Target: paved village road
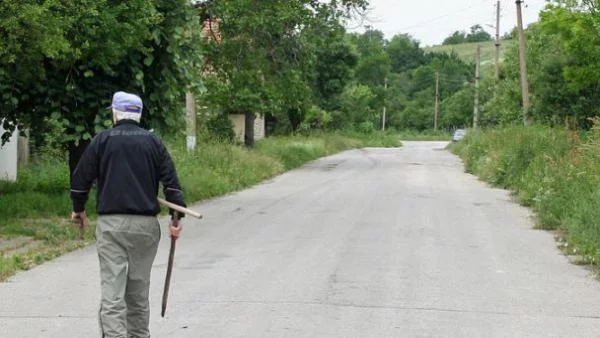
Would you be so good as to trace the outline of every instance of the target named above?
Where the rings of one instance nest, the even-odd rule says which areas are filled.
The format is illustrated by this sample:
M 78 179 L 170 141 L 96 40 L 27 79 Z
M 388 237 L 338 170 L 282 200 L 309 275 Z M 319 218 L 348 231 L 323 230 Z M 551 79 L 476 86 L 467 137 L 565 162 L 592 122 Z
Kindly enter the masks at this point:
M 573 265 L 558 252 L 551 233 L 533 229 L 529 211 L 513 203 L 507 192 L 489 187 L 464 171 L 459 159 L 443 149 L 446 142 L 406 142 L 402 149 L 367 149 L 350 151 L 322 159 L 253 188 L 193 207 L 206 215 L 203 221 L 188 220 L 183 238 L 179 241 L 167 318 L 160 318 L 160 303 L 169 243 L 164 235 L 153 272 L 151 329 L 155 338 L 242 337 L 478 337 L 600 337 L 600 285 L 585 268 Z M 97 337 L 98 269 L 94 246 L 19 274 L 0 286 L 0 338 Z

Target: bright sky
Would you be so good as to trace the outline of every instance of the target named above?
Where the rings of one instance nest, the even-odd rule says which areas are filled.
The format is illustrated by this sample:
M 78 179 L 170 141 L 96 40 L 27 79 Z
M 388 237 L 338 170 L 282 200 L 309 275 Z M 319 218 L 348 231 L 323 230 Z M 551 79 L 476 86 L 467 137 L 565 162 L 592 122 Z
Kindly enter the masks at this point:
M 408 33 L 421 42 L 421 47 L 441 44 L 444 39 L 455 31 L 460 30 L 468 31 L 471 26 L 479 24 L 494 37 L 496 16 L 495 11 L 497 0 L 371 0 L 371 7 L 367 22 L 348 24 L 348 30 L 355 32 L 364 32 L 364 25 L 370 25 L 375 29 L 382 31 L 388 39 L 397 34 Z M 501 0 L 501 16 L 500 27 L 501 35 L 509 31 L 516 26 L 516 4 L 514 0 Z M 525 26 L 538 20 L 538 14 L 546 5 L 546 0 L 525 0 L 523 10 L 523 20 Z

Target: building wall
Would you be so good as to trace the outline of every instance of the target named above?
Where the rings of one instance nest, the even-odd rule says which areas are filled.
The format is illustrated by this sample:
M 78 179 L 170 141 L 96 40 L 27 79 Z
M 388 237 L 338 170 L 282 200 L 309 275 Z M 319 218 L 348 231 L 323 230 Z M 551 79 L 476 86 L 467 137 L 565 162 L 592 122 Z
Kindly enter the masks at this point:
M 232 122 L 234 131 L 236 135 L 236 139 L 241 142 L 244 142 L 245 128 L 245 118 L 244 114 L 229 114 L 229 118 Z M 256 141 L 265 137 L 265 121 L 263 116 L 259 115 L 255 117 L 254 130 L 254 135 Z
M 18 131 L 14 132 L 10 140 L 4 146 L 0 146 L 0 180 L 16 181 L 17 175 L 18 146 Z M 4 129 L 2 128 L 0 122 L 0 135 L 4 133 Z

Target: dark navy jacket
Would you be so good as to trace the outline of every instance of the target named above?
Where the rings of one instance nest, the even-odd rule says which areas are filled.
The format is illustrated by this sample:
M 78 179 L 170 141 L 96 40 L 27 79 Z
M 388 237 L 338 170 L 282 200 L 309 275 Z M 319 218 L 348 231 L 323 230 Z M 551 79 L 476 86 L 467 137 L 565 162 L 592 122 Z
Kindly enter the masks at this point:
M 73 203 L 73 211 L 78 212 L 84 211 L 90 189 L 97 179 L 97 210 L 100 215 L 119 214 L 150 215 L 155 217 L 160 211 L 157 196 L 160 182 L 163 183 L 165 199 L 180 206 L 185 206 L 182 190 L 171 158 L 166 148 L 160 139 L 152 133 L 142 128 L 134 120 L 121 120 L 112 129 L 106 130 L 95 136 L 83 154 L 73 174 L 71 186 L 71 196 Z

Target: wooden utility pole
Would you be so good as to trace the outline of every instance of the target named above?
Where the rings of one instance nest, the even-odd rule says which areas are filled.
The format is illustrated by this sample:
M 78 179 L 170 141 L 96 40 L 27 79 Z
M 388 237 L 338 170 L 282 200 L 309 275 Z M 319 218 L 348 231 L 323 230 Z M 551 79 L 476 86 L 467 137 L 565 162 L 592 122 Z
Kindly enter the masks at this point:
M 474 105 L 473 124 L 473 128 L 476 129 L 478 128 L 479 116 L 479 93 L 480 71 L 481 48 L 481 46 L 480 45 L 477 46 L 476 61 L 475 86 Z
M 186 98 L 186 135 L 187 133 L 186 143 L 188 152 L 194 151 L 197 142 L 196 139 L 196 112 L 195 101 L 194 97 L 192 93 L 188 91 L 185 96 Z
M 386 123 L 386 107 L 387 91 L 388 81 L 387 77 L 385 77 L 384 82 L 384 87 L 385 91 L 384 98 L 384 102 L 382 118 L 382 131 L 385 131 Z
M 500 1 L 497 1 L 496 16 L 496 27 L 495 48 L 495 78 L 498 83 L 499 80 L 499 67 L 500 45 L 501 47 L 500 40 Z
M 530 125 L 529 112 L 530 104 L 529 95 L 528 80 L 527 76 L 526 53 L 526 44 L 522 20 L 522 13 L 521 4 L 525 1 L 521 0 L 516 0 L 517 10 L 517 19 L 519 39 L 520 72 L 521 78 L 522 95 L 523 111 L 523 121 L 525 126 Z
M 439 72 L 440 71 L 436 72 L 436 82 L 435 97 L 434 116 L 434 131 L 438 131 L 438 119 L 439 99 Z

